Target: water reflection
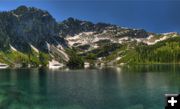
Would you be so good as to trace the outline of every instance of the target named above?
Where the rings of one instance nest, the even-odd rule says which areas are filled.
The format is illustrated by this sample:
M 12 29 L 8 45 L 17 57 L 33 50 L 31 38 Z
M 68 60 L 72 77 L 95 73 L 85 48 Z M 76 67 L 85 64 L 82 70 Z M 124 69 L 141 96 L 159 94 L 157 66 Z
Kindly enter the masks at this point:
M 152 66 L 146 65 L 144 66 L 132 66 L 117 68 L 104 68 L 100 70 L 98 69 L 75 70 L 63 71 L 53 71 L 46 69 L 21 69 L 13 70 L 9 69 L 5 70 L 0 70 L 0 109 L 163 109 L 164 105 L 164 93 L 178 93 L 180 90 L 180 73 L 177 71 L 180 71 L 180 66 L 162 65 L 158 65 Z
M 28 108 L 26 109 L 30 109 L 34 108 L 37 101 L 38 103 L 38 99 L 36 99 L 38 94 L 36 94 L 39 90 L 39 85 L 38 80 L 39 82 L 38 76 L 39 78 L 37 69 L 16 69 L 18 70 L 11 69 L 13 70 L 8 69 L 6 70 L 1 70 L 0 73 L 0 77 L 4 77 L 2 78 L 0 78 L 0 109 L 23 109 Z
M 144 101 L 140 101 L 140 99 L 137 104 L 139 103 L 143 103 L 143 107 L 146 109 L 151 107 L 153 109 L 162 109 L 163 107 L 164 94 L 169 93 L 179 93 L 180 91 L 180 73 L 177 71 L 180 71 L 179 66 L 180 65 L 143 65 L 145 66 L 139 65 L 141 66 L 134 66 L 124 67 L 122 72 L 127 72 L 125 73 L 121 73 L 123 74 L 122 77 L 127 79 L 127 77 L 124 77 L 128 75 L 129 80 L 132 80 L 129 82 L 125 80 L 121 80 L 127 85 L 124 86 L 131 86 L 131 88 L 129 90 L 133 92 L 127 93 L 129 91 L 125 90 L 129 88 L 119 88 L 124 90 L 128 96 L 132 94 L 134 92 L 137 94 L 131 98 L 137 98 L 137 95 L 140 97 L 138 98 L 142 97 Z
M 136 65 L 126 66 L 122 67 L 124 71 L 133 72 L 134 73 L 138 73 L 143 72 L 141 73 L 152 72 L 150 73 L 154 72 L 156 73 L 159 72 L 176 72 L 180 71 L 180 65 L 178 64 L 169 64 L 171 65 L 167 64 L 159 64 L 155 65 Z

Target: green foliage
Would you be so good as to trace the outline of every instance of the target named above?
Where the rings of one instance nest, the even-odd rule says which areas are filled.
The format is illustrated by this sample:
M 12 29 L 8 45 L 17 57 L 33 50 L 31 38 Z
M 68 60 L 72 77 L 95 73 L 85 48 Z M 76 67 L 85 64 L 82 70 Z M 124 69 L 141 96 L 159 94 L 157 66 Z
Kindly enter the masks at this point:
M 90 60 L 95 60 L 97 58 L 96 54 L 92 53 L 91 53 L 87 54 L 87 56 L 85 58 L 85 59 Z
M 83 58 L 77 55 L 75 50 L 73 49 L 66 49 L 67 54 L 70 56 L 70 60 L 68 61 L 67 66 L 72 69 L 79 68 L 83 68 L 84 66 L 84 62 Z
M 0 62 L 6 63 L 10 65 L 12 65 L 16 63 L 28 63 L 28 56 L 22 53 L 14 51 L 5 51 L 7 52 L 3 51 L 0 51 Z
M 31 50 L 28 55 L 29 59 L 29 62 L 32 66 L 37 67 L 40 65 L 45 66 L 47 66 L 48 62 L 50 59 L 49 54 L 47 54 L 43 52 L 39 51 L 39 53 L 38 53 L 32 49 Z
M 104 46 L 108 44 L 111 44 L 111 41 L 108 39 L 104 39 L 106 40 L 101 40 L 95 43 L 99 44 L 97 45 L 100 46 Z
M 0 61 L 1 63 L 5 63 L 12 66 L 15 66 L 15 64 L 20 64 L 24 67 L 27 67 L 28 65 L 29 64 L 34 67 L 38 67 L 39 65 L 46 66 L 48 64 L 49 56 L 48 54 L 42 52 L 38 53 L 33 51 L 32 49 L 32 51 L 28 53 L 24 53 L 16 51 L 9 50 L 7 51 L 0 51 Z
M 154 45 L 149 46 L 147 45 L 142 45 L 144 44 L 135 47 L 135 49 L 128 51 L 125 56 L 121 61 L 122 62 L 131 63 L 146 64 L 150 64 L 167 63 L 172 63 L 176 64 L 180 63 L 180 37 L 174 37 L 176 38 L 172 38 L 165 41 L 162 41 Z
M 89 52 L 82 54 L 86 57 L 85 58 L 87 57 L 88 59 L 88 57 L 93 58 L 104 57 L 108 56 L 113 52 L 117 50 L 117 49 L 121 47 L 121 45 L 116 43 L 110 43 L 112 44 L 105 45 L 96 49 L 93 50 Z
M 79 50 L 79 51 L 83 51 L 89 49 L 90 47 L 91 46 L 87 44 L 85 45 L 81 45 L 77 47 Z
M 49 55 L 46 54 L 42 52 L 40 52 L 39 55 L 39 60 L 41 65 L 43 66 L 47 66 L 48 62 L 49 58 L 50 60 Z
M 138 63 L 137 58 L 138 54 L 135 50 L 131 49 L 133 50 L 127 50 L 125 53 L 125 57 L 124 55 L 120 61 L 117 62 L 119 63 L 123 63 L 134 64 Z

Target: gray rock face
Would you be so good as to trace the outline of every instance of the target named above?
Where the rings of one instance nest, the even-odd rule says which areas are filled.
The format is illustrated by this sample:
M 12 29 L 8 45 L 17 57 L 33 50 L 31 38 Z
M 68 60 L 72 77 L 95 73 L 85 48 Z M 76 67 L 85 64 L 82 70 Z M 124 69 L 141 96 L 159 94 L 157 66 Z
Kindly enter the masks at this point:
M 117 40 L 120 38 L 124 37 L 139 38 L 145 38 L 151 34 L 142 29 L 138 30 L 132 29 L 122 28 L 115 25 L 103 23 L 99 23 L 95 24 L 91 22 L 87 21 L 83 21 L 76 19 L 72 18 L 68 18 L 68 19 L 58 24 L 54 18 L 46 11 L 42 10 L 32 7 L 21 6 L 16 9 L 11 11 L 5 12 L 0 12 L 0 49 L 3 50 L 10 48 L 9 45 L 11 45 L 17 49 L 18 50 L 23 52 L 27 52 L 30 48 L 30 44 L 31 44 L 39 50 L 42 51 L 47 52 L 48 48 L 47 43 L 54 46 L 60 45 L 65 46 L 67 46 L 65 39 L 68 36 L 72 36 L 72 37 L 78 34 L 86 32 L 93 32 L 93 34 L 89 35 L 82 35 L 81 39 L 85 40 L 89 40 L 95 38 L 101 38 L 99 39 L 107 38 L 110 40 L 112 39 Z M 84 39 L 82 38 L 87 37 Z
M 8 12 L 4 12 L 0 13 L 0 27 L 4 27 L 0 29 L 0 36 L 2 40 L 4 36 L 8 40 L 6 45 L 12 44 L 10 45 L 12 45 L 17 49 L 21 51 L 26 51 L 28 47 L 29 49 L 29 44 L 31 44 L 40 50 L 45 51 L 47 51 L 47 43 L 55 45 L 61 44 L 62 45 L 66 45 L 64 39 L 58 36 L 58 25 L 53 17 L 46 11 L 41 10 L 36 8 L 32 8 L 32 7 L 29 8 L 25 6 L 21 6 L 14 10 Z M 0 46 L 3 48 L 3 45 Z
M 59 28 L 61 36 L 62 36 L 67 40 L 69 48 L 70 47 L 74 47 L 81 51 L 79 53 L 91 51 L 95 49 L 102 48 L 106 45 L 114 46 L 114 43 L 120 44 L 125 43 L 134 42 L 132 41 L 138 42 L 142 42 L 143 40 L 141 39 L 144 39 L 153 34 L 148 32 L 143 29 L 133 29 L 125 28 L 110 24 L 103 23 L 99 23 L 95 24 L 91 22 L 87 21 L 82 21 L 77 19 L 71 18 L 68 19 L 64 21 L 59 24 Z
M 132 29 L 122 28 L 115 25 L 103 23 L 99 23 L 95 24 L 91 22 L 87 21 L 82 21 L 77 19 L 71 18 L 67 18 L 69 19 L 65 20 L 59 24 L 59 29 L 61 36 L 65 37 L 71 35 L 69 36 L 73 36 L 82 32 L 96 32 L 97 34 L 101 34 L 104 30 L 109 31 L 113 32 L 112 33 L 112 35 L 116 36 L 123 37 L 127 36 L 128 37 L 143 38 L 148 37 L 150 33 L 149 33 L 142 29 L 136 30 L 138 29 Z M 121 34 L 116 34 L 119 33 Z

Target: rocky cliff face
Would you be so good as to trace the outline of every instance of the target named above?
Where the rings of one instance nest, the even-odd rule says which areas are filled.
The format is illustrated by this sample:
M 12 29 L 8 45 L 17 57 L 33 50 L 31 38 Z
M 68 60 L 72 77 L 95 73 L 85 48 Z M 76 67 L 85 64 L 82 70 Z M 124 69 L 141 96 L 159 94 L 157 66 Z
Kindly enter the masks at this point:
M 155 34 L 153 33 L 149 33 L 142 29 L 131 29 L 125 28 L 110 24 L 103 23 L 99 23 L 95 24 L 91 22 L 87 21 L 82 21 L 77 19 L 71 18 L 68 19 L 60 23 L 59 26 L 60 35 L 66 39 L 70 47 L 75 47 L 81 50 L 85 50 L 81 52 L 89 51 L 93 50 L 108 44 L 112 44 L 116 43 L 119 44 L 131 41 L 142 41 L 142 39 L 146 39 L 149 36 Z
M 126 37 L 135 38 L 144 38 L 148 37 L 150 33 L 149 33 L 144 30 L 139 30 L 123 28 L 114 25 L 103 23 L 99 23 L 95 24 L 91 22 L 78 20 L 79 19 L 70 18 L 58 24 L 52 16 L 46 11 L 42 10 L 32 7 L 21 6 L 16 9 L 11 11 L 5 12 L 1 12 L 0 15 L 0 49 L 5 49 L 10 48 L 10 44 L 12 46 L 19 51 L 26 52 L 27 52 L 29 47 L 30 49 L 32 44 L 35 48 L 36 48 L 41 51 L 46 52 L 48 51 L 48 45 L 59 46 L 66 46 L 66 41 L 68 42 L 70 47 L 75 46 L 82 46 L 87 44 L 85 43 L 89 43 L 90 45 L 92 42 L 95 47 L 99 41 L 103 42 L 107 42 L 107 40 L 108 40 L 113 43 L 115 42 L 119 42 L 119 39 Z M 71 40 L 75 41 L 71 43 Z M 70 39 L 72 38 L 76 38 L 76 39 Z M 78 35 L 78 38 L 75 37 Z M 77 42 L 76 41 L 77 38 L 78 39 Z
M 99 34 L 107 31 L 111 31 L 111 34 L 116 36 L 119 37 L 129 37 L 144 38 L 148 37 L 150 33 L 145 31 L 146 30 L 140 29 L 133 29 L 123 28 L 115 25 L 103 23 L 99 23 L 95 24 L 91 22 L 87 21 L 82 21 L 77 19 L 71 18 L 67 18 L 69 19 L 65 20 L 59 24 L 59 29 L 61 36 L 65 36 L 63 37 L 69 36 L 73 36 L 83 32 L 94 32 Z
M 135 47 L 141 46 L 142 45 L 149 46 L 157 44 L 157 43 L 168 39 L 175 38 L 180 36 L 178 33 L 158 34 L 148 32 L 143 29 L 132 29 L 121 27 L 115 25 L 103 23 L 99 23 L 95 24 L 91 22 L 87 21 L 77 20 L 79 19 L 69 18 L 59 23 L 46 11 L 42 10 L 32 7 L 21 6 L 16 9 L 11 11 L 4 12 L 0 12 L 0 62 L 11 64 L 17 63 L 37 65 L 46 65 L 49 61 L 53 59 L 60 62 L 67 62 L 72 59 L 70 62 L 75 63 L 74 60 L 79 60 L 76 55 L 77 54 L 84 57 L 84 59 L 90 60 L 94 60 L 98 61 L 106 58 L 111 60 L 110 64 L 120 60 L 121 58 L 126 57 L 124 60 L 129 59 L 130 55 L 133 50 L 136 51 Z M 72 48 L 74 49 L 65 49 L 66 47 Z M 133 54 L 137 54 L 135 51 Z M 73 54 L 75 56 L 72 58 Z
M 39 50 L 47 52 L 48 48 L 47 47 L 47 43 L 55 45 L 61 44 L 59 45 L 66 45 L 64 39 L 58 36 L 58 25 L 53 17 L 46 11 L 41 10 L 36 8 L 31 7 L 29 8 L 25 6 L 21 6 L 14 10 L 7 12 L 1 12 L 0 15 L 0 28 L 1 39 L 0 41 L 2 41 L 0 46 L 1 48 L 2 49 L 11 45 L 15 48 L 20 51 L 26 52 L 29 47 L 30 44 L 37 48 Z

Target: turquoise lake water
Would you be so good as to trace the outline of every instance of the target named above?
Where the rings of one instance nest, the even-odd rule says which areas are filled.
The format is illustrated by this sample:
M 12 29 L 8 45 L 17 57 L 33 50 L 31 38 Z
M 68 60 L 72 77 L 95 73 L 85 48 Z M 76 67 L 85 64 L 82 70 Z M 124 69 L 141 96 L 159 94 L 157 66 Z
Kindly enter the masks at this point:
M 164 94 L 169 93 L 180 93 L 180 66 L 168 65 L 155 65 L 151 66 L 145 65 L 147 66 L 120 67 L 96 69 L 68 70 L 70 71 L 60 70 L 36 69 L 12 69 L 0 70 L 0 109 L 164 109 L 165 102 L 165 98 Z

